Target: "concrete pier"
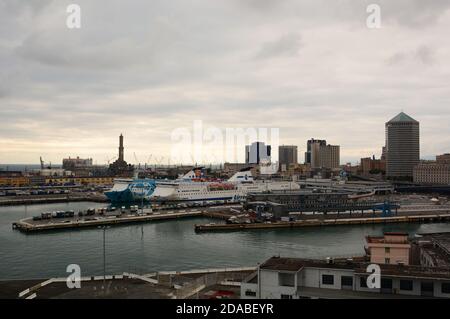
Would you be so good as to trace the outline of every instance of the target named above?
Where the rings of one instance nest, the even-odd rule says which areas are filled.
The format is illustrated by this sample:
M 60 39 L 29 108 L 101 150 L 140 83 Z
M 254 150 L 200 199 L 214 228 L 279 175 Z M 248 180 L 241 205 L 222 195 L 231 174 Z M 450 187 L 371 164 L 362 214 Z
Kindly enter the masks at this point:
M 202 232 L 227 231 L 233 231 L 259 229 L 295 228 L 306 227 L 334 226 L 339 225 L 352 225 L 375 224 L 400 223 L 407 223 L 450 222 L 450 214 L 422 214 L 401 216 L 389 217 L 373 217 L 351 218 L 323 219 L 312 219 L 286 222 L 278 221 L 280 222 L 252 223 L 228 224 L 213 224 L 195 225 L 195 232 Z
M 188 210 L 184 211 L 179 211 L 157 212 L 139 215 L 131 215 L 125 214 L 117 216 L 99 216 L 81 219 L 76 217 L 72 218 L 58 219 L 52 219 L 44 222 L 42 221 L 37 222 L 30 218 L 23 219 L 17 222 L 13 223 L 13 228 L 25 232 L 35 232 L 66 229 L 73 229 L 106 225 L 115 225 L 131 223 L 139 223 L 152 221 L 165 220 L 203 216 L 203 212 L 199 210 Z

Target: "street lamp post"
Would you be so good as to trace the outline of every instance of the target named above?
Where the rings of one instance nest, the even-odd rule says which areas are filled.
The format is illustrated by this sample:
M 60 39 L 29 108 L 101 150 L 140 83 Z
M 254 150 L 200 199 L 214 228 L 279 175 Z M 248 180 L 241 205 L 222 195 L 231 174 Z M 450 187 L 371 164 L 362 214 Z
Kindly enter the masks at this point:
M 106 230 L 111 227 L 109 226 L 103 225 L 105 226 L 99 226 L 98 228 L 103 230 L 103 288 L 105 291 L 106 285 Z
M 144 214 L 144 183 L 142 183 L 142 188 L 141 203 L 141 214 Z

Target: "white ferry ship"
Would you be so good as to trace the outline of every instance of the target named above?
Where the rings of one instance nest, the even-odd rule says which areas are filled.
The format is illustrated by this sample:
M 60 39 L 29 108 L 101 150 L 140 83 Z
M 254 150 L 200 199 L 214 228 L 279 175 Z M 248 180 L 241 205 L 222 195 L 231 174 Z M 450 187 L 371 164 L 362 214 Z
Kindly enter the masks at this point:
M 298 183 L 286 181 L 274 181 L 254 180 L 250 169 L 245 169 L 235 174 L 228 181 L 203 181 L 200 179 L 191 178 L 199 174 L 192 170 L 181 179 L 174 181 L 157 181 L 155 189 L 148 200 L 159 201 L 212 201 L 223 200 L 236 202 L 245 198 L 248 193 L 254 193 L 272 191 L 287 191 L 301 189 Z

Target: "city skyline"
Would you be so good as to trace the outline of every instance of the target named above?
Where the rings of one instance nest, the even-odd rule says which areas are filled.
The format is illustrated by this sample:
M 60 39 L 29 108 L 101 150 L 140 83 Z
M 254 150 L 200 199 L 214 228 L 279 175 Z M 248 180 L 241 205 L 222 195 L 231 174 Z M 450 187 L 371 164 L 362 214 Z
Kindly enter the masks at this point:
M 119 154 L 117 157 L 117 144 L 114 150 L 116 155 L 111 157 L 107 157 L 114 153 L 109 153 L 104 162 L 93 159 L 91 153 L 87 153 L 85 157 L 91 159 L 97 165 L 110 165 L 114 160 L 118 160 L 120 157 L 126 161 L 134 164 L 138 164 L 142 165 L 146 164 L 171 165 L 181 165 L 204 164 L 224 164 L 228 161 L 201 163 L 181 162 L 179 163 L 170 161 L 170 156 L 159 156 L 156 154 L 156 158 L 152 158 L 155 154 L 147 153 L 151 156 L 147 157 L 147 161 L 139 161 L 137 154 L 139 151 L 130 150 L 124 154 L 123 145 L 123 140 L 124 136 L 121 132 L 120 137 Z M 309 140 L 306 140 L 302 143 L 289 145 L 281 143 L 278 146 L 284 147 L 289 146 L 293 146 L 297 147 L 298 164 L 305 163 L 307 147 L 306 146 L 302 147 L 302 144 L 306 144 Z M 360 159 L 374 156 L 377 158 L 381 157 L 383 145 L 378 152 L 370 154 L 361 155 L 361 157 L 348 160 L 345 159 L 340 161 L 340 165 L 343 165 L 347 163 L 356 164 L 360 164 Z M 65 158 L 83 158 L 80 153 L 68 154 L 70 155 L 65 154 L 60 158 L 55 161 L 48 160 L 47 157 L 45 162 L 60 165 Z M 447 154 L 448 150 L 441 153 L 433 154 L 420 155 L 420 160 L 433 160 L 438 154 Z M 39 161 L 37 162 L 18 162 L 4 163 L 0 162 L 0 165 L 16 164 L 33 165 L 37 165 Z M 276 149 L 276 158 L 271 160 L 273 162 L 278 162 L 279 155 Z M 326 136 L 325 138 L 313 138 L 313 140 L 320 141 L 326 140 Z M 257 139 L 249 143 L 251 144 L 262 143 Z M 246 163 L 245 156 L 242 161 L 238 161 L 235 163 Z M 341 145 L 338 143 L 334 143 L 339 149 Z M 422 145 L 422 138 L 420 135 L 420 145 Z M 138 153 L 141 155 L 145 155 L 146 153 Z M 196 144 L 192 144 L 193 148 Z M 131 153 L 131 156 L 126 154 Z M 39 157 L 42 161 L 42 156 Z M 247 145 L 246 147 L 246 153 L 247 151 Z
M 341 163 L 352 162 L 374 154 L 379 158 L 384 141 L 384 123 L 402 110 L 421 122 L 421 157 L 426 159 L 449 151 L 450 139 L 450 91 L 450 67 L 446 61 L 450 46 L 447 40 L 447 31 L 450 27 L 450 3 L 440 0 L 427 5 L 420 1 L 379 1 L 383 16 L 381 29 L 368 29 L 366 23 L 368 1 L 330 3 L 322 1 L 229 1 L 221 3 L 197 2 L 132 1 L 124 8 L 119 1 L 78 1 L 82 11 L 82 28 L 72 31 L 65 26 L 67 1 L 40 0 L 30 3 L 7 1 L 1 2 L 0 20 L 4 26 L 0 32 L 0 65 L 3 71 L 0 77 L 0 117 L 5 120 L 0 128 L 0 164 L 38 164 L 40 155 L 48 162 L 59 163 L 67 156 L 92 158 L 99 164 L 106 164 L 116 153 L 116 137 L 122 132 L 126 138 L 126 161 L 144 163 L 150 155 L 170 158 L 171 131 L 181 127 L 192 127 L 193 120 L 202 120 L 205 124 L 224 129 L 228 127 L 272 127 L 280 129 L 280 144 L 299 146 L 299 162 L 303 162 L 306 140 L 313 137 L 341 146 Z

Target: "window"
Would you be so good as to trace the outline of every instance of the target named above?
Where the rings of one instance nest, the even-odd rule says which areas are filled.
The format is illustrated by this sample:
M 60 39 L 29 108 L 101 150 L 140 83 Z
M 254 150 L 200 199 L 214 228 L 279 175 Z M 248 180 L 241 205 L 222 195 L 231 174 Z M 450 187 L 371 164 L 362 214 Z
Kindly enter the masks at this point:
M 255 291 L 247 290 L 246 289 L 245 295 L 247 296 L 256 297 L 256 293 Z
M 390 247 L 385 247 L 385 253 L 390 253 Z
M 424 296 L 433 296 L 434 292 L 434 286 L 433 282 L 421 282 L 421 295 Z
M 413 281 L 411 280 L 400 280 L 400 290 L 408 291 L 412 291 L 413 289 Z
M 450 294 L 450 282 L 443 282 L 441 285 L 441 292 L 443 293 Z
M 363 288 L 368 288 L 367 283 L 367 277 L 360 277 L 360 287 Z
M 381 278 L 381 289 L 392 289 L 393 283 L 392 284 L 392 279 L 385 278 Z
M 326 274 L 322 275 L 322 284 L 327 285 L 334 285 L 334 276 L 332 275 L 324 275 Z
M 353 277 L 349 276 L 342 276 L 341 279 L 341 286 L 353 286 Z
M 290 295 L 281 294 L 281 299 L 292 299 L 292 296 Z
M 390 258 L 385 258 L 385 264 L 390 264 Z
M 280 273 L 278 274 L 279 286 L 295 287 L 295 275 L 290 273 Z

